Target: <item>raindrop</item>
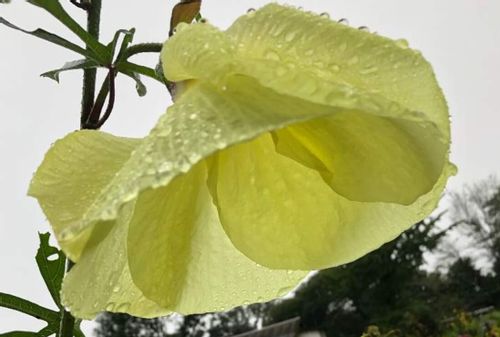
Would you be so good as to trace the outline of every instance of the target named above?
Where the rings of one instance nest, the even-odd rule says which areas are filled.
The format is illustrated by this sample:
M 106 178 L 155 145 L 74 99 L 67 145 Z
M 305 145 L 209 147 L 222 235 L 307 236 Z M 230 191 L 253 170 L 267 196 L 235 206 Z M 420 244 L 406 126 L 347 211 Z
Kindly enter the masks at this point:
M 284 67 L 281 66 L 276 69 L 276 75 L 280 77 L 284 76 L 287 73 L 287 69 Z
M 330 19 L 328 18 L 330 18 L 330 14 L 328 12 L 324 12 L 319 15 L 322 17 Z
M 344 18 L 340 18 L 342 19 L 338 20 L 338 23 L 346 25 L 349 25 L 349 23 L 348 19 Z
M 285 41 L 290 42 L 295 38 L 296 34 L 295 32 L 291 31 L 289 32 L 285 35 Z
M 370 74 L 374 73 L 378 71 L 378 68 L 376 67 L 368 67 L 363 69 L 359 72 L 364 75 L 369 74 Z
M 106 311 L 110 312 L 114 311 L 115 305 L 115 303 L 113 302 L 111 302 L 107 304 L 105 308 Z
M 359 57 L 357 56 L 353 56 L 348 62 L 349 65 L 353 65 L 358 63 L 359 61 Z
M 120 291 L 120 287 L 119 286 L 115 286 L 113 289 L 114 294 L 115 293 L 118 293 Z
M 251 14 L 250 15 L 256 12 L 255 8 L 250 8 L 247 10 L 247 14 Z
M 334 72 L 338 72 L 340 71 L 340 67 L 339 66 L 335 64 L 336 65 L 332 65 L 331 68 L 331 70 Z
M 370 31 L 368 27 L 366 26 L 362 26 L 358 27 L 358 30 L 366 32 L 369 32 Z
M 280 61 L 280 57 L 279 56 L 276 52 L 272 50 L 268 50 L 265 55 L 265 58 L 270 59 L 268 60 Z
M 409 48 L 409 44 L 407 40 L 403 39 L 399 39 L 394 42 L 400 47 L 404 49 L 408 49 Z
M 130 307 L 130 303 L 123 303 L 119 305 L 116 309 L 117 312 L 127 312 Z

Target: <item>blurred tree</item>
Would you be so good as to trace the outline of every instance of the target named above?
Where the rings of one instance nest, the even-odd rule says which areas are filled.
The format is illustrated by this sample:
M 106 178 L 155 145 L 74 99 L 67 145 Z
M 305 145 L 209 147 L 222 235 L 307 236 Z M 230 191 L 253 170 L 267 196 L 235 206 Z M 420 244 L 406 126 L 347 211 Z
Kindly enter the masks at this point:
M 94 332 L 96 337 L 159 337 L 166 336 L 163 323 L 161 319 L 143 319 L 130 316 L 126 314 L 118 314 L 104 313 L 99 316 L 96 321 L 98 325 Z
M 293 298 L 282 301 L 270 309 L 267 323 L 275 322 L 296 316 L 302 317 L 302 330 L 318 329 L 325 331 L 328 336 L 360 336 L 368 325 L 375 324 L 385 329 L 398 326 L 405 335 L 410 333 L 416 336 L 429 336 L 437 332 L 438 326 L 436 320 L 437 314 L 438 299 L 443 287 L 443 280 L 437 276 L 429 276 L 419 268 L 424 264 L 424 252 L 433 251 L 447 231 L 437 231 L 436 225 L 441 216 L 417 224 L 398 238 L 366 256 L 352 263 L 336 268 L 320 271 L 299 289 Z

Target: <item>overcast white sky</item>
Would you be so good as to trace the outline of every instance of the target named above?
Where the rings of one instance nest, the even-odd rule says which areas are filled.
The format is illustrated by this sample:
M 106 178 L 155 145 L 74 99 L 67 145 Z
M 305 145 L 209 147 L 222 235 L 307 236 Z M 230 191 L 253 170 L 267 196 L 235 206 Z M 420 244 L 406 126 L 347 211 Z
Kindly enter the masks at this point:
M 420 50 L 433 65 L 449 102 L 453 131 L 452 160 L 459 166 L 459 175 L 451 180 L 449 188 L 456 189 L 494 173 L 500 173 L 500 0 L 292 0 L 280 2 L 297 5 L 318 12 L 329 12 L 334 19 L 348 18 L 352 26 L 366 26 L 382 35 L 409 40 L 411 46 Z M 48 231 L 49 227 L 36 203 L 25 195 L 32 174 L 52 142 L 78 127 L 81 91 L 81 72 L 62 74 L 60 85 L 38 76 L 42 72 L 59 66 L 67 61 L 77 59 L 78 55 L 47 43 L 0 26 L 0 267 L 0 292 L 11 293 L 51 307 L 51 300 L 39 275 L 33 258 L 37 247 L 37 231 Z M 173 0 L 111 1 L 104 0 L 102 39 L 108 43 L 116 29 L 137 27 L 136 42 L 162 41 L 166 37 Z M 117 103 L 113 115 L 104 130 L 121 135 L 144 136 L 170 103 L 167 92 L 158 84 L 147 81 L 149 93 L 145 98 L 137 98 L 132 81 L 121 79 L 118 83 Z M 20 0 L 15 0 L 9 5 L 0 5 L 0 15 L 28 30 L 40 27 L 58 33 L 63 31 L 60 25 L 42 11 Z M 258 8 L 269 1 L 260 0 L 204 0 L 203 14 L 212 23 L 221 27 L 226 27 L 249 8 Z M 41 328 L 43 324 L 20 314 L 0 309 L 0 333 L 12 330 L 27 330 Z M 138 59 L 154 66 L 154 58 Z M 79 10 L 70 8 L 72 13 L 83 19 Z M 70 34 L 64 33 L 65 37 L 75 40 Z M 86 330 L 90 331 L 91 324 L 86 324 Z

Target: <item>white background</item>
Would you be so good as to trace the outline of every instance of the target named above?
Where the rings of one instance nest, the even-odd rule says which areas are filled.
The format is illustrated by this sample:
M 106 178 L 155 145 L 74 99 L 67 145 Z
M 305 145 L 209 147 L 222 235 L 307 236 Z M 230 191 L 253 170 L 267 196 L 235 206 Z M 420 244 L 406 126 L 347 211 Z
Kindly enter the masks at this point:
M 453 132 L 452 159 L 459 167 L 459 175 L 452 179 L 449 188 L 456 189 L 500 171 L 500 1 L 496 0 L 298 0 L 286 2 L 317 12 L 329 12 L 334 19 L 347 18 L 352 26 L 368 26 L 371 30 L 393 38 L 406 38 L 412 47 L 419 49 L 433 65 L 449 102 Z M 37 247 L 37 231 L 48 231 L 49 227 L 35 201 L 25 196 L 32 173 L 53 141 L 78 128 L 81 93 L 81 72 L 62 74 L 60 84 L 38 77 L 40 73 L 62 65 L 66 61 L 77 59 L 78 55 L 16 31 L 0 26 L 0 292 L 11 293 L 51 307 L 51 300 L 39 275 L 33 258 Z M 116 29 L 137 27 L 136 42 L 162 41 L 166 37 L 173 0 L 111 1 L 103 0 L 102 40 L 108 43 Z M 147 80 L 149 94 L 144 98 L 138 98 L 131 80 L 124 78 L 118 82 L 117 102 L 113 115 L 104 130 L 126 136 L 144 136 L 170 103 L 168 93 L 158 84 Z M 76 41 L 63 27 L 43 11 L 20 0 L 14 0 L 11 5 L 0 5 L 0 15 L 27 29 L 42 27 Z M 250 8 L 257 8 L 268 2 L 253 0 L 204 0 L 203 14 L 214 25 L 225 27 Z M 0 309 L 0 333 L 12 330 L 27 330 L 41 328 L 43 324 L 20 314 Z M 83 22 L 84 17 L 80 10 L 69 7 L 71 12 Z M 137 60 L 154 66 L 156 59 L 144 57 Z M 85 323 L 86 331 L 91 331 L 91 323 Z

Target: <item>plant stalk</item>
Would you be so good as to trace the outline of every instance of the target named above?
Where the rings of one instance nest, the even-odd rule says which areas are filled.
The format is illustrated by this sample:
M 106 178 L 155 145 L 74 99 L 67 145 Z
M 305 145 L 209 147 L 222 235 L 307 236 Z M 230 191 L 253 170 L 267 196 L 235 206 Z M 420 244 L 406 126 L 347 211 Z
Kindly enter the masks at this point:
M 82 106 L 80 124 L 82 129 L 84 127 L 89 115 L 91 114 L 95 99 L 96 77 L 97 73 L 96 69 L 85 69 L 83 78 L 82 101 Z M 91 1 L 87 10 L 87 30 L 89 34 L 97 40 L 99 39 L 101 10 L 102 0 L 91 0 Z M 71 313 L 63 309 L 58 337 L 74 337 L 75 319 L 71 314 Z M 69 272 L 74 265 L 72 261 L 67 258 L 66 267 L 66 271 Z M 86 49 L 90 49 L 88 45 Z
M 92 110 L 95 101 L 96 79 L 97 69 L 86 69 L 84 72 L 83 82 L 82 105 L 81 117 L 80 124 L 81 128 L 85 128 L 85 125 Z M 100 28 L 101 0 L 92 0 L 89 8 L 87 12 L 87 29 L 90 35 L 91 35 L 98 40 L 99 36 Z M 86 49 L 89 49 L 88 45 Z

